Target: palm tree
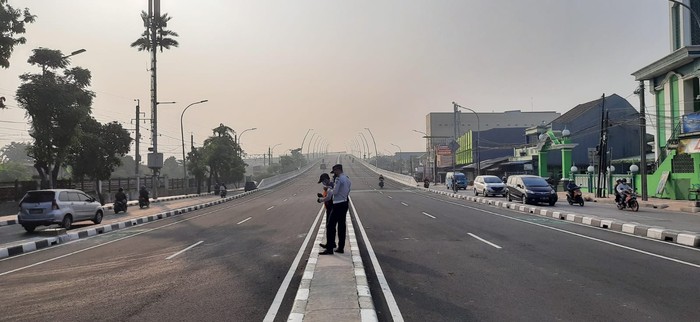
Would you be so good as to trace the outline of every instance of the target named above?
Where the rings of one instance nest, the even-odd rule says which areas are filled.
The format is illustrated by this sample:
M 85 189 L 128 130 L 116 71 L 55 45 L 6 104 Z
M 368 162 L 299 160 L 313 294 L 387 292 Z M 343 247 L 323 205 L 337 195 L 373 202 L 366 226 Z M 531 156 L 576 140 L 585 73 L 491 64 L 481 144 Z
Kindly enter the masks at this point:
M 178 37 L 179 35 L 175 32 L 170 30 L 166 30 L 167 24 L 172 18 L 166 13 L 157 18 L 155 24 L 157 36 L 156 42 L 162 53 L 164 49 L 169 49 L 172 47 L 179 47 L 179 42 L 170 37 Z M 150 51 L 151 44 L 150 21 L 149 15 L 146 11 L 142 11 L 141 14 L 145 29 L 140 38 L 133 42 L 130 46 L 136 48 L 140 51 Z

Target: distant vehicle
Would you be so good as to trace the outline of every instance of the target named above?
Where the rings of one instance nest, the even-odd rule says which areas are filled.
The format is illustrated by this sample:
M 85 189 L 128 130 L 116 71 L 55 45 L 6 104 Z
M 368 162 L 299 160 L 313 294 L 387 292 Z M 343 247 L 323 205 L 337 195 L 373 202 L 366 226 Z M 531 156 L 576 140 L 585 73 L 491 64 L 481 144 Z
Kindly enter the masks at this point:
M 558 199 L 557 193 L 544 178 L 532 175 L 514 175 L 507 178 L 507 197 L 509 202 L 515 200 L 520 201 L 524 204 L 531 203 L 547 203 L 551 206 L 554 206 Z
M 468 183 L 468 179 L 467 181 L 466 175 L 460 172 L 447 172 L 446 175 L 445 181 L 447 189 L 450 190 L 457 190 L 461 189 L 466 190 Z M 455 184 L 456 189 L 452 187 L 453 181 Z
M 86 220 L 90 220 L 97 224 L 101 223 L 104 214 L 104 210 L 101 204 L 92 197 L 79 190 L 67 189 L 49 189 L 47 190 L 36 190 L 27 192 L 20 202 L 19 207 L 18 220 L 27 232 L 33 232 L 37 226 L 57 224 L 66 229 L 70 229 L 74 222 Z
M 325 170 L 327 169 L 327 165 L 325 163 L 321 163 L 320 166 L 320 170 Z
M 480 194 L 486 196 L 493 195 L 491 196 L 499 195 L 505 197 L 507 193 L 506 186 L 502 179 L 492 175 L 482 175 L 476 177 L 473 182 L 474 193 L 477 197 Z
M 244 190 L 245 192 L 250 191 L 257 189 L 257 187 L 258 183 L 255 181 L 247 181 L 244 186 Z

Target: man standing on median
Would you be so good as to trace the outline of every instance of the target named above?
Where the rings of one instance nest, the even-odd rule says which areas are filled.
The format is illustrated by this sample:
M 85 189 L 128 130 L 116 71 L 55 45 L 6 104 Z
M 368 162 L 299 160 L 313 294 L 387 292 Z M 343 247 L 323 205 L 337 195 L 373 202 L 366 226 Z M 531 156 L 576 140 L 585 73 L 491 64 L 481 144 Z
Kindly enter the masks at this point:
M 332 171 L 336 177 L 331 195 L 333 204 L 326 230 L 327 236 L 327 243 L 324 251 L 319 253 L 321 255 L 330 255 L 334 253 L 335 244 L 336 226 L 337 224 L 338 242 L 335 252 L 344 253 L 344 248 L 346 236 L 346 216 L 349 206 L 348 200 L 351 187 L 351 183 L 348 177 L 343 172 L 342 164 L 337 164 L 332 167 Z

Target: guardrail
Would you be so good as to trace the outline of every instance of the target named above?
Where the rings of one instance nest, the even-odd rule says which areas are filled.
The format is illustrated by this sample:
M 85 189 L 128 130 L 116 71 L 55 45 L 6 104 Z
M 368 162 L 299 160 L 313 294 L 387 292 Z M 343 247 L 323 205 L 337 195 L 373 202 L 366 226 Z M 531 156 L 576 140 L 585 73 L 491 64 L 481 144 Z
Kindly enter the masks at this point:
M 401 183 L 414 187 L 419 185 L 413 177 L 409 175 L 400 174 L 376 167 L 376 166 L 372 165 L 365 161 L 357 158 L 354 159 L 358 161 L 374 172 L 382 175 L 386 178 L 388 178 Z
M 310 164 L 298 170 L 293 171 L 266 178 L 262 180 L 258 185 L 257 189 L 262 189 L 269 188 L 287 180 L 291 179 L 307 171 L 313 167 L 318 165 L 319 159 L 315 160 L 311 160 Z

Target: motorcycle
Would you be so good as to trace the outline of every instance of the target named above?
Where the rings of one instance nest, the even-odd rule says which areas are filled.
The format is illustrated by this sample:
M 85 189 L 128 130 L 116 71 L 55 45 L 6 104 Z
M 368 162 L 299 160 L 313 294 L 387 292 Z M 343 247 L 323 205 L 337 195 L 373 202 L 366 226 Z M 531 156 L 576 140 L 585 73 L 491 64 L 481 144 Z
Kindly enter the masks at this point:
M 222 189 L 221 188 L 220 193 L 221 198 L 225 198 L 227 194 L 227 190 L 226 189 Z
M 384 186 L 384 181 L 382 180 L 380 180 L 379 182 L 379 186 L 382 190 Z
M 429 181 L 425 181 L 424 184 L 424 188 L 429 188 Z
M 621 200 L 617 205 L 617 208 L 620 210 L 628 209 L 633 211 L 636 212 L 639 210 L 639 204 L 637 200 L 637 196 L 635 192 L 630 190 L 624 199 L 625 200 Z
M 577 204 L 579 204 L 582 208 L 584 205 L 584 200 L 581 192 L 580 187 L 576 186 L 577 185 L 572 185 L 567 188 L 567 192 L 566 195 L 567 201 L 570 205 Z
M 145 207 L 150 207 L 150 202 L 149 198 L 144 196 L 140 196 L 139 199 L 139 206 L 142 210 Z
M 125 200 L 118 200 L 114 202 L 113 207 L 115 214 L 119 214 L 117 213 L 122 212 L 126 213 L 127 209 L 127 201 Z

